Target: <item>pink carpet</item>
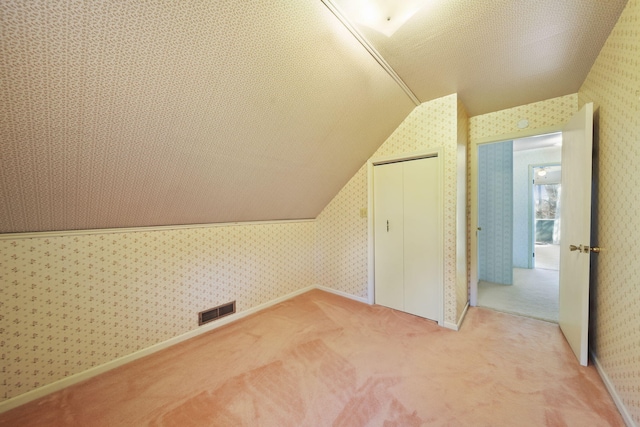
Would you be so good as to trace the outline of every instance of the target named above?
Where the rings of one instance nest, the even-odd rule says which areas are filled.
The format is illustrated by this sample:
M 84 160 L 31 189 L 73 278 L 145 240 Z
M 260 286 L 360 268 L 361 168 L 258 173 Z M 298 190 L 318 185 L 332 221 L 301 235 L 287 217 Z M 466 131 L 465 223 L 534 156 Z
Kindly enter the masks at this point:
M 625 425 L 594 368 L 579 366 L 556 325 L 481 309 L 470 309 L 460 332 L 442 329 L 430 321 L 378 306 L 373 307 L 320 291 L 312 291 L 264 311 L 0 415 L 0 425 L 13 426 L 397 426 L 619 426 Z

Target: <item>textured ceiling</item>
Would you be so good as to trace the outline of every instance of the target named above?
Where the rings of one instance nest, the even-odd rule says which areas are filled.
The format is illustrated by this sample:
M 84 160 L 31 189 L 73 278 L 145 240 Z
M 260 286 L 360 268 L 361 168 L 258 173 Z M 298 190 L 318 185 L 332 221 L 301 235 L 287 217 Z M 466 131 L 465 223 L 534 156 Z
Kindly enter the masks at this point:
M 320 1 L 239 1 L 235 0 L 167 1 L 162 0 L 44 1 L 0 1 L 0 159 L 0 232 L 13 232 L 301 218 L 314 218 L 415 105 Z
M 320 0 L 288 1 L 186 0 L 182 1 L 86 0 L 0 1 L 0 233 L 300 218 L 314 218 L 414 107 L 410 99 Z M 472 115 L 576 92 L 625 3 L 621 0 L 434 0 L 388 38 L 362 26 L 360 30 L 423 102 L 458 91 Z
M 390 36 L 363 25 L 358 24 L 354 16 L 351 20 L 362 34 L 390 65 L 422 102 L 457 92 L 471 116 L 477 115 L 577 92 L 624 7 L 627 0 L 411 0 L 406 3 L 423 5 L 416 13 Z M 381 11 L 389 10 L 387 17 L 392 23 L 398 11 L 396 1 L 370 0 L 378 4 Z M 348 11 L 355 0 L 331 0 L 343 11 Z

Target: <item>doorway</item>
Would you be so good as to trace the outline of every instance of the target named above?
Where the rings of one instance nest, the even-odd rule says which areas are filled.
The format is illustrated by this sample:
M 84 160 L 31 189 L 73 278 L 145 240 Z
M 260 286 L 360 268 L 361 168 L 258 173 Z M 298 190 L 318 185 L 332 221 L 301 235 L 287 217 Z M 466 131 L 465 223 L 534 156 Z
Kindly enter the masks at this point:
M 529 198 L 534 202 L 530 211 L 530 225 L 533 235 L 533 245 L 531 249 L 530 268 L 535 268 L 555 270 L 559 270 L 559 249 L 561 228 L 560 224 L 562 183 L 561 182 L 561 164 L 557 163 L 531 165 Z
M 555 133 L 488 144 L 478 145 L 478 229 L 477 233 L 478 251 L 478 274 L 477 305 L 505 312 L 553 322 L 558 322 L 559 256 L 560 211 L 559 196 L 561 189 L 561 134 Z

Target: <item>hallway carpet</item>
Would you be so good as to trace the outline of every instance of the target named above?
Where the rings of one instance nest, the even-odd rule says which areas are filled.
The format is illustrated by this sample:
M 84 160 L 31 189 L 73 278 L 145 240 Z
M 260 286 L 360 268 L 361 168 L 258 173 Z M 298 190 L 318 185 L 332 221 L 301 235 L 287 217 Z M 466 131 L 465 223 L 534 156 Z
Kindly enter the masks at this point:
M 618 426 L 624 424 L 594 367 L 580 367 L 554 324 L 471 307 L 460 332 L 439 328 L 434 322 L 378 306 L 371 306 L 315 290 L 228 325 L 0 415 L 1 426 L 349 426 Z
M 530 317 L 537 319 L 558 323 L 559 313 L 559 271 L 544 269 L 529 269 L 513 268 L 513 285 L 505 285 L 482 281 L 478 282 L 478 305 L 503 312 Z

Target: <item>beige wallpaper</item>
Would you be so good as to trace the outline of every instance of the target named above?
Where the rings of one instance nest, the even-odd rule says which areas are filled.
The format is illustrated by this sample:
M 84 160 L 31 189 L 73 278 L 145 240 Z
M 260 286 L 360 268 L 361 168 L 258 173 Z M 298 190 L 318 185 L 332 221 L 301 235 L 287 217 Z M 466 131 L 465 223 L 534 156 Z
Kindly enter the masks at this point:
M 640 424 L 640 271 L 636 249 L 640 240 L 639 199 L 640 177 L 638 171 L 640 167 L 640 0 L 630 0 L 579 92 L 580 105 L 593 101 L 599 130 L 595 140 L 596 154 L 594 161 L 596 184 L 596 242 L 605 250 L 591 259 L 596 263 L 592 267 L 595 276 L 592 294 L 592 345 L 600 362 L 636 424 Z
M 367 207 L 367 167 L 365 163 L 328 205 L 324 209 L 316 219 L 316 250 L 315 267 L 316 281 L 320 285 L 332 288 L 348 294 L 367 299 L 368 265 L 368 219 L 360 215 L 360 210 Z
M 577 110 L 578 94 L 570 94 L 564 96 L 486 114 L 470 118 L 470 140 L 472 144 L 484 138 L 496 137 L 543 128 L 561 125 L 567 122 Z M 521 119 L 529 120 L 529 127 L 520 130 L 517 125 Z
M 468 269 L 469 283 L 477 282 L 477 237 L 476 233 L 478 213 L 477 204 L 477 184 L 478 168 L 477 148 L 478 142 L 498 141 L 507 137 L 511 139 L 519 134 L 524 133 L 528 136 L 537 129 L 544 130 L 551 128 L 561 128 L 578 110 L 578 98 L 577 93 L 559 97 L 469 118 L 468 177 L 468 204 L 469 208 L 468 229 L 469 252 L 468 263 Z M 524 129 L 519 129 L 518 122 L 523 119 L 528 120 L 529 126 Z M 470 297 L 473 299 L 473 289 Z
M 445 246 L 444 250 L 445 258 L 444 276 L 445 280 L 445 321 L 453 323 L 457 322 L 456 281 L 456 208 L 457 176 L 456 172 L 457 160 L 457 95 L 453 94 L 418 106 L 413 111 L 375 153 L 372 158 L 408 153 L 435 147 L 444 147 L 445 173 L 444 181 L 445 189 L 445 207 L 444 226 Z M 316 276 L 319 284 L 354 295 L 363 297 L 367 297 L 367 219 L 359 217 L 360 209 L 367 206 L 367 179 L 366 166 L 363 166 L 317 218 L 318 242 L 316 265 Z
M 315 224 L 311 222 L 292 223 L 245 225 L 159 231 L 0 240 L 0 360 L 2 372 L 0 383 L 0 400 L 5 400 L 68 376 L 145 348 L 197 328 L 197 312 L 236 299 L 239 312 L 314 284 L 313 258 L 315 239 Z

